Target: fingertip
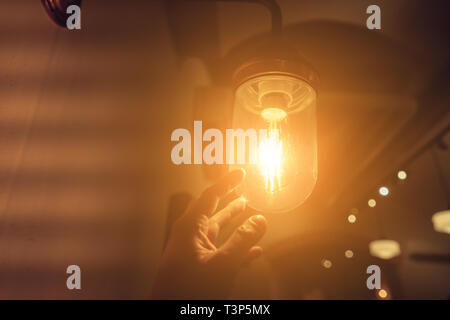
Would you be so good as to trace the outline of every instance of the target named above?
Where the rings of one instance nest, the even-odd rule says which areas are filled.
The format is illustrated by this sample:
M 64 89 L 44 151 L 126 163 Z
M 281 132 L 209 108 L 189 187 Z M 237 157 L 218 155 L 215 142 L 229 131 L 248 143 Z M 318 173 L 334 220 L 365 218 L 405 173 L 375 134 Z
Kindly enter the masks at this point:
M 253 246 L 250 250 L 250 251 L 254 256 L 259 257 L 263 252 L 263 248 L 259 246 Z
M 257 215 L 255 215 L 249 218 L 250 222 L 253 223 L 258 230 L 259 231 L 265 231 L 267 227 L 267 221 L 265 217 L 263 215 L 259 214 Z
M 242 196 L 241 196 L 238 198 L 240 203 L 242 204 L 244 208 L 247 206 L 247 202 L 248 202 L 246 198 Z

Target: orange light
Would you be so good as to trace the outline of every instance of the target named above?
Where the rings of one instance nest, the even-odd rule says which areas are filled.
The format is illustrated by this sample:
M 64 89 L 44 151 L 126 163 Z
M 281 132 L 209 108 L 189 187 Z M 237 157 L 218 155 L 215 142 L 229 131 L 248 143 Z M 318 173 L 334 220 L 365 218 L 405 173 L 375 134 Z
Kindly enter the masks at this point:
M 384 186 L 380 188 L 379 191 L 380 195 L 385 196 L 387 196 L 389 193 L 389 189 L 386 187 Z
M 436 213 L 432 216 L 432 220 L 433 226 L 435 231 L 444 233 L 449 234 L 450 234 L 450 210 L 444 210 L 446 211 L 441 211 Z
M 268 122 L 270 123 L 284 120 L 287 116 L 287 114 L 284 110 L 277 108 L 266 108 L 261 112 L 261 116 Z
M 283 145 L 279 135 L 279 131 L 276 127 L 277 124 L 271 123 L 267 136 L 260 141 L 259 150 L 259 154 L 260 168 L 261 172 L 264 177 L 265 181 L 265 185 L 266 191 L 273 193 L 277 191 L 281 188 L 281 179 L 282 161 Z
M 352 250 L 346 250 L 345 253 L 345 257 L 347 258 L 351 258 L 355 255 L 354 254 Z
M 348 222 L 352 224 L 355 223 L 357 219 L 355 215 L 351 214 L 350 214 L 347 219 L 348 219 Z
M 331 261 L 327 259 L 323 259 L 322 262 L 322 266 L 327 269 L 330 269 L 332 267 L 332 263 Z
M 404 171 L 402 170 L 398 172 L 397 175 L 398 179 L 403 180 L 405 180 L 407 177 L 407 173 Z
M 372 256 L 382 259 L 388 260 L 400 255 L 401 251 L 400 245 L 397 241 L 393 240 L 383 239 L 379 239 L 381 240 L 375 240 L 370 242 L 369 245 L 369 251 Z
M 374 208 L 376 205 L 376 201 L 374 199 L 370 199 L 368 202 L 369 207 Z
M 383 289 L 380 289 L 378 292 L 378 296 L 383 299 L 386 299 L 388 295 L 387 291 Z
M 244 168 L 247 174 L 245 181 L 236 190 L 237 194 L 246 196 L 250 208 L 263 212 L 278 213 L 292 211 L 304 202 L 310 195 L 317 181 L 317 149 L 315 116 L 316 90 L 308 83 L 294 76 L 267 74 L 263 73 L 250 78 L 243 77 L 244 82 L 236 81 L 239 85 L 235 93 L 235 104 L 232 124 L 233 130 L 243 132 L 240 136 L 235 136 L 229 141 L 236 139 L 236 143 L 244 146 L 243 154 L 245 159 L 241 161 L 230 163 L 230 170 Z

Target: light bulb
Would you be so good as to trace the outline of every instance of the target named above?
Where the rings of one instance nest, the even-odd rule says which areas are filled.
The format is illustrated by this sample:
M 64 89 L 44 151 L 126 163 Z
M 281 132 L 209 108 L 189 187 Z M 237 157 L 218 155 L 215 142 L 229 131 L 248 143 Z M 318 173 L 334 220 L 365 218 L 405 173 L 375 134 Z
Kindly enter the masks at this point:
M 292 210 L 304 202 L 311 193 L 316 183 L 317 177 L 316 114 L 315 116 L 316 91 L 305 81 L 290 75 L 261 75 L 249 79 L 240 84 L 236 90 L 233 118 L 233 129 L 252 130 L 258 133 L 257 148 L 253 149 L 246 146 L 246 163 L 231 165 L 231 169 L 241 167 L 245 169 L 247 173 L 246 179 L 237 191 L 248 199 L 248 205 L 257 210 L 265 212 L 283 212 Z

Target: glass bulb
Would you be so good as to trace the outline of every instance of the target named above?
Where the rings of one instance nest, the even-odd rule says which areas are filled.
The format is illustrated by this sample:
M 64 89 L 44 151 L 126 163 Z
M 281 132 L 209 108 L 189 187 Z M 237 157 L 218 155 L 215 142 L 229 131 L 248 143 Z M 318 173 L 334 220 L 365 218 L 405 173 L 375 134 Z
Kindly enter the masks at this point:
M 308 83 L 292 76 L 278 75 L 264 75 L 247 80 L 236 89 L 235 106 L 233 117 L 233 130 L 241 129 L 246 131 L 253 128 L 258 135 L 257 147 L 253 150 L 246 145 L 246 162 L 242 164 L 232 164 L 231 169 L 242 167 L 247 171 L 246 179 L 237 191 L 247 199 L 250 207 L 263 212 L 283 212 L 292 210 L 304 202 L 310 195 L 316 183 L 317 175 L 316 110 L 316 92 Z

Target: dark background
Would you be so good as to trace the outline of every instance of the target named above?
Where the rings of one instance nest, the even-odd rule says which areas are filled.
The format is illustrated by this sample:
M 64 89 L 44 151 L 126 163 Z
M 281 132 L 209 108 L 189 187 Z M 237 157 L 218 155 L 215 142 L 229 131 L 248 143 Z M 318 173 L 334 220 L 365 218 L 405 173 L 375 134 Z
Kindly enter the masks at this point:
M 227 53 L 243 41 L 270 31 L 269 14 L 263 7 L 246 3 L 192 3 L 181 1 L 83 1 L 81 31 L 70 31 L 57 27 L 49 19 L 38 1 L 0 1 L 0 298 L 64 298 L 147 298 L 163 247 L 170 196 L 180 192 L 199 193 L 215 177 L 210 169 L 199 166 L 174 166 L 170 160 L 170 133 L 177 128 L 191 128 L 195 117 L 224 128 L 231 105 L 220 94 L 229 90 L 221 86 L 215 104 L 196 100 L 196 87 L 217 85 L 217 73 L 225 67 Z M 318 102 L 318 183 L 311 197 L 294 213 L 267 216 L 270 228 L 262 242 L 266 255 L 241 272 L 232 298 L 322 298 L 373 299 L 376 295 L 365 287 L 367 265 L 381 265 L 383 285 L 394 299 L 445 299 L 450 296 L 449 235 L 434 232 L 430 217 L 437 211 L 448 209 L 449 195 L 443 187 L 431 153 L 433 149 L 446 177 L 450 182 L 450 153 L 442 147 L 425 148 L 441 134 L 443 145 L 450 144 L 449 123 L 449 1 L 401 0 L 394 1 L 278 0 L 283 13 L 286 36 L 318 71 L 321 79 Z M 368 254 L 368 243 L 382 234 L 401 243 L 402 255 L 389 263 L 377 260 Z M 66 267 L 74 263 L 82 268 L 82 291 L 66 290 Z M 366 9 L 372 3 L 382 7 L 382 31 L 366 29 Z M 410 257 L 416 254 L 440 254 L 443 260 L 419 262 Z M 408 179 L 400 185 L 395 178 L 399 168 L 408 171 Z M 391 194 L 381 200 L 376 189 L 388 184 Z M 358 209 L 356 224 L 350 225 L 346 219 L 352 208 Z M 369 210 L 367 199 L 377 198 L 377 207 Z M 333 262 L 332 269 L 322 268 L 322 258 Z M 343 257 L 347 248 L 356 254 L 351 260 Z

